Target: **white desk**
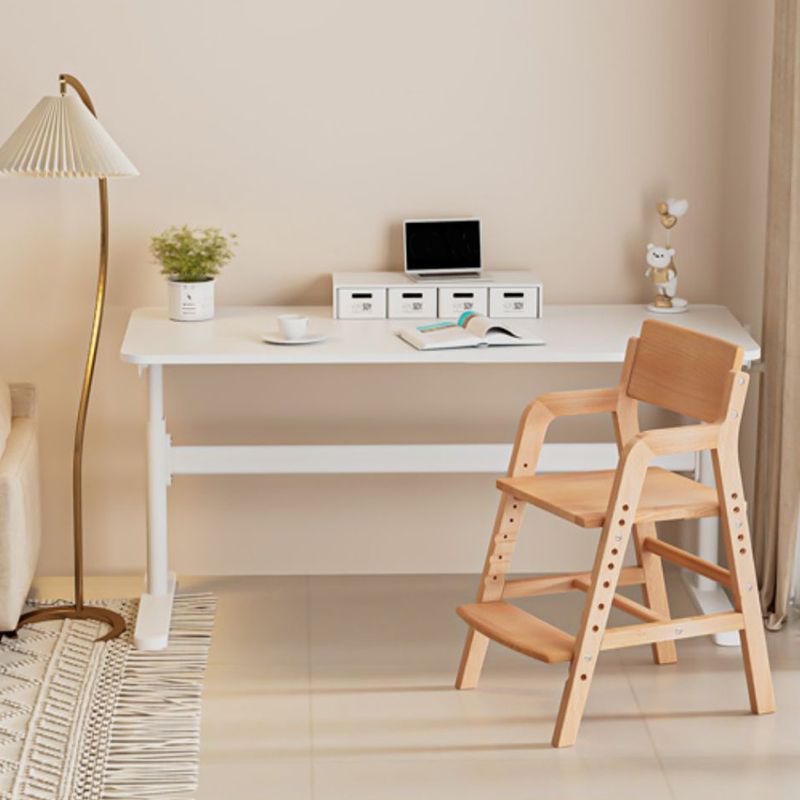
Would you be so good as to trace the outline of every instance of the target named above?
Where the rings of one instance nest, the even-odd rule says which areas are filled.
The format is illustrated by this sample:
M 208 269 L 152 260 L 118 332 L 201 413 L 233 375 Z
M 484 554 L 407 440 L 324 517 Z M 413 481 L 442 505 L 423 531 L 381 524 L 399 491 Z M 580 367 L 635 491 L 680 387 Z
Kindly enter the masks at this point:
M 267 446 L 173 446 L 167 431 L 163 398 L 163 367 L 184 365 L 457 364 L 551 364 L 622 363 L 628 338 L 637 335 L 643 320 L 654 317 L 641 305 L 547 305 L 542 319 L 524 321 L 534 334 L 544 339 L 546 346 L 418 352 L 393 334 L 399 328 L 415 321 L 387 320 L 352 321 L 334 320 L 329 307 L 242 307 L 218 309 L 216 319 L 206 322 L 172 323 L 164 309 L 138 309 L 132 314 L 121 349 L 122 359 L 149 370 L 148 468 L 148 555 L 147 592 L 142 596 L 134 641 L 142 650 L 166 647 L 175 582 L 167 561 L 167 490 L 173 474 L 323 473 L 364 472 L 505 472 L 511 444 Z M 724 306 L 696 305 L 684 314 L 669 316 L 668 321 L 736 342 L 744 349 L 747 363 L 760 358 L 760 348 Z M 614 468 L 617 447 L 610 444 L 546 444 L 541 459 L 541 471 Z M 260 335 L 277 329 L 276 317 L 282 313 L 302 313 L 312 317 L 312 328 L 329 336 L 325 343 L 302 346 L 273 346 L 262 343 Z M 671 457 L 660 462 L 671 469 L 696 472 L 700 480 L 713 482 L 709 463 L 690 454 Z M 704 577 L 691 585 L 699 605 L 706 610 L 728 602 L 721 589 Z M 701 556 L 717 561 L 717 520 L 702 521 Z

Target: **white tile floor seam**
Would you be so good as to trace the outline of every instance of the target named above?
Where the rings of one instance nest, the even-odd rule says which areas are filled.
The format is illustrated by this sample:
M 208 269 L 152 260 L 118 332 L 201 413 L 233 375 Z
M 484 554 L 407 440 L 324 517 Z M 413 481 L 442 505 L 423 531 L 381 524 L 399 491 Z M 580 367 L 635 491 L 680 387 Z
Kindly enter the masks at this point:
M 628 674 L 628 679 L 635 702 L 644 721 L 645 728 L 650 741 L 662 775 L 670 795 L 673 800 L 681 800 L 675 793 L 670 781 L 662 760 L 650 726 L 650 722 L 643 710 L 637 694 L 635 685 Z M 673 665 L 661 665 L 667 668 Z M 646 650 L 652 650 L 648 646 Z M 654 667 L 660 666 L 653 664 Z
M 311 657 L 312 642 L 311 613 L 311 576 L 307 576 L 305 581 L 306 589 L 306 621 L 307 655 L 308 693 L 308 718 L 309 740 L 309 761 L 308 765 L 309 781 L 309 798 L 313 800 L 316 796 L 314 763 L 315 755 L 314 732 L 314 703 L 313 680 L 313 665 Z
M 204 690 L 199 800 L 283 798 L 290 800 L 452 800 L 485 800 L 487 795 L 504 794 L 504 800 L 592 800 L 596 798 L 686 800 L 720 794 L 731 800 L 765 794 L 773 800 L 798 797 L 800 779 L 800 625 L 768 636 L 779 711 L 775 716 L 751 716 L 739 649 L 715 647 L 707 636 L 679 642 L 677 665 L 654 666 L 649 646 L 602 653 L 576 747 L 556 751 L 549 746 L 567 665 L 545 665 L 493 644 L 479 688 L 461 693 L 452 687 L 466 628 L 453 609 L 474 597 L 476 576 L 424 576 L 188 578 L 181 581 L 183 590 L 210 590 L 218 595 L 218 613 Z M 584 596 L 572 594 L 519 601 L 552 623 L 574 633 Z M 88 591 L 95 596 L 133 596 L 139 581 L 91 578 Z M 669 580 L 674 616 L 695 613 L 675 574 Z M 39 580 L 42 596 L 62 595 L 71 586 L 65 578 Z M 612 624 L 630 620 L 613 609 Z

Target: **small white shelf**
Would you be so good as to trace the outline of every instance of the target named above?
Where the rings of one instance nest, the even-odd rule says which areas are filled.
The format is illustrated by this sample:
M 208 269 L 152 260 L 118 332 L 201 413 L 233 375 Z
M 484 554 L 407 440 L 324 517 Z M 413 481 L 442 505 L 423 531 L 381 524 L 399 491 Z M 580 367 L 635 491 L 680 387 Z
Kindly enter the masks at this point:
M 472 310 L 498 318 L 536 319 L 542 316 L 543 290 L 542 283 L 533 273 L 525 271 L 504 271 L 486 272 L 478 279 L 467 278 L 457 281 L 451 279 L 415 281 L 401 272 L 370 272 L 332 273 L 333 316 L 337 319 L 365 319 L 456 318 L 465 311 Z

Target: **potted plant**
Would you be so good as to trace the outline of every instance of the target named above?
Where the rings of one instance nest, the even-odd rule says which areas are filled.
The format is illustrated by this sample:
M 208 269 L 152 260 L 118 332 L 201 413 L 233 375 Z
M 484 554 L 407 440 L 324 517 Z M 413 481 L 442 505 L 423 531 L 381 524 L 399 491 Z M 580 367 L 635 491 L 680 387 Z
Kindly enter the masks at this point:
M 223 266 L 233 258 L 233 248 L 237 243 L 235 234 L 224 235 L 218 228 L 194 229 L 185 225 L 171 227 L 158 236 L 152 236 L 150 251 L 162 268 L 162 273 L 168 277 L 169 317 L 177 321 L 195 321 L 211 319 L 214 315 L 214 295 L 215 277 Z

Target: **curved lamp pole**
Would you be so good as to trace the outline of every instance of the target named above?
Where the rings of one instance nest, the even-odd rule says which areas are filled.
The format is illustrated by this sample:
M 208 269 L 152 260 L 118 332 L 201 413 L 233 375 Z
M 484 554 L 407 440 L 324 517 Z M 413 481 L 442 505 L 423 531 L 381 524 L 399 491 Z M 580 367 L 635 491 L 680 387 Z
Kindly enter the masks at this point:
M 60 74 L 60 97 L 44 98 L 0 151 L 0 171 L 12 174 L 48 177 L 97 177 L 99 186 L 100 218 L 100 249 L 98 277 L 91 331 L 75 430 L 73 457 L 73 535 L 74 557 L 74 604 L 43 608 L 21 615 L 18 626 L 50 620 L 90 619 L 109 624 L 110 630 L 97 641 L 105 641 L 119 636 L 127 627 L 122 616 L 108 609 L 84 604 L 84 589 L 82 491 L 82 468 L 85 428 L 101 330 L 105 300 L 109 241 L 108 177 L 139 174 L 96 120 L 95 108 L 86 89 L 78 79 L 68 74 Z M 67 96 L 67 87 L 72 87 L 89 114 Z M 50 135 L 41 131 L 50 121 Z

